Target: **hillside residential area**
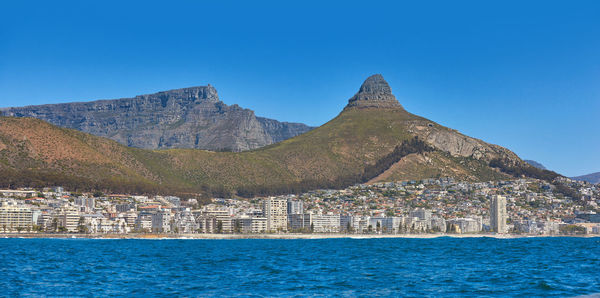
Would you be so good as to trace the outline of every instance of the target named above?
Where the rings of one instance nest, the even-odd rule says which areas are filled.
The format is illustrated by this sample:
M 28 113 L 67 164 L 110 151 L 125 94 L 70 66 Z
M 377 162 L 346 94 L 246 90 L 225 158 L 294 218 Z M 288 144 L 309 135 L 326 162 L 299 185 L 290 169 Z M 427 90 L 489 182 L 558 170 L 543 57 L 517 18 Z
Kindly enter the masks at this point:
M 246 199 L 212 199 L 210 204 L 200 206 L 196 199 L 183 199 L 173 196 L 147 196 L 120 194 L 105 195 L 99 192 L 84 194 L 66 191 L 61 187 L 40 189 L 0 190 L 0 232 L 7 234 L 31 233 L 50 234 L 74 233 L 88 235 L 115 234 L 236 234 L 303 233 L 388 234 L 475 234 L 486 233 L 536 235 L 575 235 L 600 234 L 600 186 L 566 178 L 558 178 L 552 183 L 534 179 L 472 183 L 455 181 L 451 178 L 355 185 L 341 190 L 319 190 L 296 195 Z

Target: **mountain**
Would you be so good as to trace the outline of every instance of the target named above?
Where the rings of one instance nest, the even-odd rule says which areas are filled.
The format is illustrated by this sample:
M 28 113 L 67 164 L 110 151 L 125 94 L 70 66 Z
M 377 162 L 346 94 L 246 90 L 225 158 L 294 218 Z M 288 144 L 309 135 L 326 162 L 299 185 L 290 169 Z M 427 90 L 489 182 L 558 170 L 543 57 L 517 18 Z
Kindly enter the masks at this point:
M 114 141 L 73 130 L 58 127 L 37 119 L 8 117 L 0 117 L 0 187 L 58 185 L 80 189 L 102 189 L 121 192 L 168 192 L 182 194 L 200 193 L 213 196 L 228 196 L 233 195 L 250 196 L 305 191 L 318 188 L 339 188 L 357 183 L 447 177 L 471 181 L 485 181 L 527 176 L 551 180 L 559 174 L 537 169 L 524 162 L 510 150 L 475 139 L 406 111 L 391 93 L 391 89 L 380 74 L 368 78 L 338 116 L 321 126 L 295 137 L 251 151 L 237 152 L 220 152 L 192 149 L 148 150 L 124 146 Z
M 229 106 L 220 101 L 216 89 L 210 85 L 208 86 L 185 88 L 121 99 L 8 108 L 0 109 L 1 113 L 6 116 L 27 117 L 37 118 L 62 127 L 70 128 L 112 139 L 127 146 L 149 149 L 190 148 L 223 151 L 240 151 L 254 149 L 281 141 L 309 131 L 311 127 L 297 123 L 288 123 L 255 116 L 252 110 L 240 108 L 236 105 Z
M 524 160 L 524 161 L 533 166 L 539 169 L 543 170 L 547 170 L 547 168 L 543 165 L 540 163 L 533 160 Z
M 572 177 L 572 179 L 581 181 L 585 181 L 589 182 L 593 184 L 597 184 L 600 183 L 600 172 L 596 172 L 591 174 L 574 177 Z

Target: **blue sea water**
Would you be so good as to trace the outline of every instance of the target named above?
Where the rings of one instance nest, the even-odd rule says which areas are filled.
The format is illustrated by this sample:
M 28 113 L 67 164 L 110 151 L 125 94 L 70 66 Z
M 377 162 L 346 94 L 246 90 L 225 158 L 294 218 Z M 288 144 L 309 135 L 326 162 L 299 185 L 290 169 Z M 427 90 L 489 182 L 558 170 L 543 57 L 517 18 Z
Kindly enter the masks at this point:
M 576 296 L 600 292 L 600 238 L 532 238 L 510 239 L 476 238 L 394 239 L 378 239 L 263 240 L 259 239 L 229 240 L 127 240 L 87 239 L 0 239 L 0 296 L 34 295 L 33 296 L 287 296 L 293 295 L 358 296 L 376 295 L 387 296 Z

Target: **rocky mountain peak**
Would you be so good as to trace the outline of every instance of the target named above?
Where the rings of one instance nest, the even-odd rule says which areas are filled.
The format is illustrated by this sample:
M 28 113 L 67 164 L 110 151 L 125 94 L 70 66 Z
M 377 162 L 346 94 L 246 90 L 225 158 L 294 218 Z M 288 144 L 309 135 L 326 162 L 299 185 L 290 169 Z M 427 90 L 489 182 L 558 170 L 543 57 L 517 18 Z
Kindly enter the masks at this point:
M 381 74 L 376 74 L 367 78 L 361 86 L 358 92 L 350 99 L 346 108 L 355 107 L 373 107 L 388 108 L 401 107 L 401 106 L 393 94 L 390 87 Z

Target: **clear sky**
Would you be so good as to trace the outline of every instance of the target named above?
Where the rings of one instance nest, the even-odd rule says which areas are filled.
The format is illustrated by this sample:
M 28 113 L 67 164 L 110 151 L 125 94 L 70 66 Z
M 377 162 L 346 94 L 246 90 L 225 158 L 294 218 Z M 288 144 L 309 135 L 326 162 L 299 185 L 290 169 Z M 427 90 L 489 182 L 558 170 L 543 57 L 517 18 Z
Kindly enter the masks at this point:
M 411 3 L 367 1 L 358 2 L 262 1 L 72 1 L 1 1 L 0 6 L 0 107 L 118 98 L 177 88 L 210 84 L 215 85 L 223 102 L 253 109 L 259 115 L 283 121 L 303 122 L 314 126 L 321 125 L 338 114 L 366 77 L 375 73 L 382 73 L 406 110 L 486 141 L 507 147 L 525 159 L 533 159 L 558 172 L 570 176 L 600 171 L 600 1 L 415 1 Z

